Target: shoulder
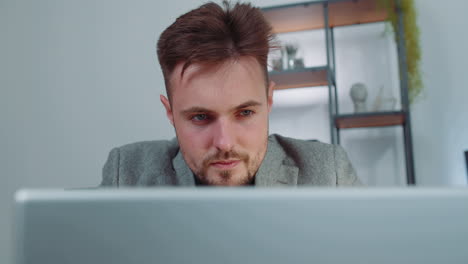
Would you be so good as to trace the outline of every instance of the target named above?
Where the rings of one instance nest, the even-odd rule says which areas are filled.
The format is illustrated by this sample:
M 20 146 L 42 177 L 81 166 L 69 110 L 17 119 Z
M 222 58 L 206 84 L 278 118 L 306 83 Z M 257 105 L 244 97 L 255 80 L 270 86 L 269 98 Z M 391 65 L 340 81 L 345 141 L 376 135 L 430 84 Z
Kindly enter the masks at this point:
M 129 165 L 133 167 L 140 165 L 147 166 L 154 163 L 165 164 L 170 163 L 171 161 L 176 155 L 179 149 L 179 146 L 176 139 L 171 140 L 144 141 L 127 144 L 116 148 L 112 151 L 118 151 L 119 158 L 121 165 Z
M 172 164 L 172 160 L 177 154 L 179 150 L 177 139 L 171 140 L 145 141 L 128 144 L 112 149 L 106 162 L 103 169 L 103 180 L 100 186 L 113 185 L 157 185 L 166 184 L 171 182 L 171 175 L 173 175 Z
M 285 153 L 289 160 L 289 163 L 292 162 L 299 168 L 299 175 L 298 184 L 331 185 L 360 186 L 361 184 L 352 165 L 349 160 L 345 151 L 341 146 L 314 141 L 296 139 L 285 137 L 278 135 L 272 135 L 269 140 L 278 144 Z
M 124 145 L 117 148 L 121 155 L 130 155 L 134 157 L 149 156 L 167 155 L 172 153 L 176 154 L 179 148 L 176 138 L 172 140 L 164 140 L 146 141 L 136 142 Z
M 336 152 L 339 147 L 335 145 L 324 143 L 314 140 L 304 140 L 281 136 L 281 135 L 274 134 L 270 136 L 270 141 L 276 142 L 279 146 L 280 145 L 287 155 L 292 157 L 294 159 L 301 159 L 305 158 L 308 159 L 312 158 L 317 159 L 327 159 L 334 158 Z

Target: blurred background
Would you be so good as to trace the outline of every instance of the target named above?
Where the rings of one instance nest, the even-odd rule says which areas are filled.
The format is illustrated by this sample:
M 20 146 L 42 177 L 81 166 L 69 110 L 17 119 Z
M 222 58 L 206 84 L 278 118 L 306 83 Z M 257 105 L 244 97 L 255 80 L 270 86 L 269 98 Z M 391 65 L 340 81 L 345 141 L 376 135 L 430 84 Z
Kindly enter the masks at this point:
M 161 2 L 145 0 L 131 1 L 101 0 L 63 1 L 53 0 L 33 1 L 0 0 L 0 166 L 1 170 L 0 193 L 0 264 L 12 261 L 13 195 L 18 188 L 52 188 L 96 186 L 100 183 L 101 169 L 111 148 L 136 141 L 173 138 L 175 134 L 165 115 L 158 96 L 165 93 L 164 83 L 155 52 L 155 46 L 160 33 L 180 15 L 200 5 L 206 1 L 194 0 Z M 468 67 L 468 38 L 465 12 L 468 8 L 468 2 L 461 0 L 442 1 L 434 0 L 415 0 L 422 56 L 421 71 L 424 88 L 422 95 L 411 106 L 412 132 L 416 186 L 466 186 L 467 171 L 463 152 L 468 149 L 468 103 L 468 76 L 465 72 Z M 399 98 L 398 65 L 394 38 L 383 22 L 335 30 L 337 81 L 340 109 L 344 113 L 353 113 L 353 106 L 349 93 L 351 85 L 359 82 L 367 84 L 369 109 L 383 86 L 388 96 Z M 406 186 L 406 179 L 401 126 L 380 128 L 356 128 L 342 132 L 342 143 L 362 180 L 371 186 Z M 293 137 L 331 142 L 328 115 L 328 90 L 324 87 L 276 90 L 270 124 L 270 132 Z M 323 31 L 280 34 L 277 38 L 283 43 L 294 42 L 306 67 L 321 65 L 324 59 Z M 265 7 L 294 3 L 290 0 L 253 0 L 254 6 Z M 400 107 L 401 101 L 397 100 L 395 108 Z

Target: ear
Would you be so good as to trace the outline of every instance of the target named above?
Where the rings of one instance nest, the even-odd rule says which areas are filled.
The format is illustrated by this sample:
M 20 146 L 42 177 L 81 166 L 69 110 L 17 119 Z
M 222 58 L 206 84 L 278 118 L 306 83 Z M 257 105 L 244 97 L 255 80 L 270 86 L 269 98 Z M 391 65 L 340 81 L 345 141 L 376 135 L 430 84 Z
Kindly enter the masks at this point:
M 268 112 L 271 112 L 272 107 L 273 103 L 273 92 L 276 84 L 272 81 L 271 80 L 268 88 L 268 96 L 267 100 L 268 106 Z
M 164 95 L 160 95 L 160 98 L 161 102 L 165 108 L 166 112 L 166 115 L 172 125 L 174 126 L 174 121 L 172 109 L 169 101 Z

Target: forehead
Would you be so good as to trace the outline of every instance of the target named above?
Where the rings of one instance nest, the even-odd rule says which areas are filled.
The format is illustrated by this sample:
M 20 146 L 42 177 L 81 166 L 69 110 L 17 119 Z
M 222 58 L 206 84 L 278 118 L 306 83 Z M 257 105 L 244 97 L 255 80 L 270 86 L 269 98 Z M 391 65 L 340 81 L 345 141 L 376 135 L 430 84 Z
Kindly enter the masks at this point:
M 177 107 L 206 106 L 223 108 L 223 106 L 227 107 L 254 99 L 258 101 L 266 100 L 266 91 L 265 82 L 262 69 L 258 62 L 254 59 L 249 57 L 241 57 L 240 59 L 234 60 L 228 60 L 220 64 L 214 65 L 192 64 L 185 71 L 183 77 L 181 74 L 183 63 L 178 64 L 171 76 L 171 97 L 173 106 Z

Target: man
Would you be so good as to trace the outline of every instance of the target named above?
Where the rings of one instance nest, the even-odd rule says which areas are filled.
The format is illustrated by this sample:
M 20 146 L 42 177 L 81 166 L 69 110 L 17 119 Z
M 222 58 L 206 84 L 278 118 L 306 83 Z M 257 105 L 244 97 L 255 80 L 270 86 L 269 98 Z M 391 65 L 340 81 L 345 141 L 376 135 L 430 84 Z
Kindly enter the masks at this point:
M 268 136 L 268 119 L 271 108 L 274 83 L 269 81 L 267 71 L 267 58 L 273 38 L 271 28 L 264 18 L 260 10 L 248 4 L 236 4 L 232 6 L 224 2 L 224 8 L 214 3 L 208 3 L 181 16 L 161 34 L 157 47 L 158 57 L 165 80 L 167 96 L 159 96 L 170 122 L 174 126 L 177 138 L 171 141 L 138 142 L 113 149 L 104 167 L 101 186 L 141 185 L 145 186 L 162 185 L 192 186 L 197 185 L 223 185 L 228 186 L 251 185 L 264 186 L 287 185 L 319 185 L 324 186 L 361 185 L 343 149 L 337 146 L 288 138 L 277 135 Z

